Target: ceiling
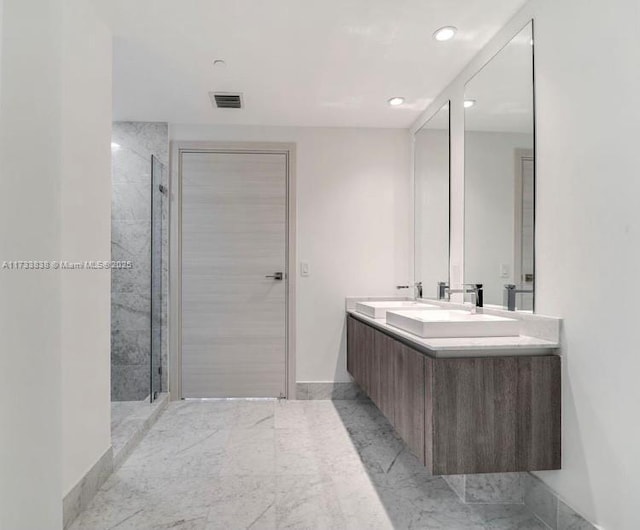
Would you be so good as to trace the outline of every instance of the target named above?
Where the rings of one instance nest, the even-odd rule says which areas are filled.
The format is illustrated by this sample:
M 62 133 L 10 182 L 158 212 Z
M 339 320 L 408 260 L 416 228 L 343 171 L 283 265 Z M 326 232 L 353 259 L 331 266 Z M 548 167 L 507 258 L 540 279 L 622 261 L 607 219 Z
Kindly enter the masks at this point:
M 103 0 L 114 32 L 114 119 L 180 123 L 314 126 L 409 127 L 424 109 L 521 6 L 525 0 L 226 0 Z M 208 91 L 242 92 L 245 109 L 212 109 Z M 438 42 L 432 38 L 433 31 L 447 24 L 460 28 L 454 41 Z M 404 96 L 407 102 L 399 107 L 390 107 L 386 100 L 393 96 Z M 226 68 L 213 68 L 214 59 L 224 59 Z

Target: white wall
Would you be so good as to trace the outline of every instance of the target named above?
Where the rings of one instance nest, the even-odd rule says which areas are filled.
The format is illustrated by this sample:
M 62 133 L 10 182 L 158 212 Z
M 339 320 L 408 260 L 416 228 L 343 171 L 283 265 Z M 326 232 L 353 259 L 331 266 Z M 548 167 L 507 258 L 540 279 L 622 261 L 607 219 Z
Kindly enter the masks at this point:
M 13 271 L 0 269 L 0 482 L 0 527 L 14 530 L 59 527 L 62 519 L 60 487 L 61 478 L 60 323 L 60 297 L 59 272 Z M 7 260 L 53 259 L 58 253 L 60 241 L 60 102 L 61 94 L 59 0 L 26 1 L 22 0 L 5 0 L 3 8 L 0 120 L 0 262 Z
M 640 527 L 640 510 L 636 507 L 640 482 L 640 424 L 636 408 L 640 400 L 638 340 L 636 332 L 640 283 L 636 282 L 640 263 L 640 180 L 637 176 L 637 128 L 640 121 L 640 108 L 634 102 L 640 90 L 640 31 L 640 7 L 636 0 L 617 0 L 605 3 L 574 0 L 533 0 L 499 33 L 425 113 L 425 118 L 449 98 L 453 98 L 452 113 L 453 258 L 452 273 L 460 274 L 462 262 L 464 155 L 463 111 L 464 83 L 533 16 L 535 20 L 537 155 L 536 309 L 539 313 L 563 317 L 563 470 L 538 474 L 574 508 L 606 529 L 631 530 Z
M 346 364 L 344 298 L 350 295 L 397 295 L 396 284 L 407 284 L 412 274 L 410 247 L 410 202 L 409 137 L 406 130 L 378 129 L 252 127 L 172 125 L 169 132 L 172 140 L 244 141 L 251 142 L 264 141 L 293 142 L 297 143 L 297 217 L 298 261 L 309 261 L 311 272 L 310 277 L 297 277 L 297 381 L 349 381 Z
M 3 0 L 2 53 L 0 88 L 0 227 L 0 262 L 7 260 L 109 259 L 110 193 L 110 37 L 81 0 Z M 98 459 L 109 446 L 109 276 L 103 272 L 19 271 L 0 270 L 0 412 L 1 437 L 0 456 L 0 529 L 61 529 L 63 495 Z
M 111 99 L 112 73 L 111 62 L 112 44 L 110 32 L 94 13 L 90 3 L 85 0 L 65 0 L 63 29 L 62 170 L 62 193 L 61 256 L 70 261 L 111 260 Z M 62 272 L 62 487 L 64 496 L 110 447 L 110 314 L 111 280 L 109 270 L 71 270 Z

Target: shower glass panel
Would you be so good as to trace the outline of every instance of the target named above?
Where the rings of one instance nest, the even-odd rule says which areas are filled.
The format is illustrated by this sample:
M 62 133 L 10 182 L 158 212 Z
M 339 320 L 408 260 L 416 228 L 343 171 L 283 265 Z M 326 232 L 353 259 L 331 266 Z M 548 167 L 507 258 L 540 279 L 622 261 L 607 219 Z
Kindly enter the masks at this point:
M 162 361 L 163 353 L 162 349 L 163 323 L 163 315 L 165 304 L 163 297 L 163 249 L 165 237 L 163 213 L 163 204 L 165 200 L 166 189 L 165 184 L 166 168 L 154 154 L 151 159 L 151 301 L 150 370 L 150 400 L 154 401 L 162 390 Z

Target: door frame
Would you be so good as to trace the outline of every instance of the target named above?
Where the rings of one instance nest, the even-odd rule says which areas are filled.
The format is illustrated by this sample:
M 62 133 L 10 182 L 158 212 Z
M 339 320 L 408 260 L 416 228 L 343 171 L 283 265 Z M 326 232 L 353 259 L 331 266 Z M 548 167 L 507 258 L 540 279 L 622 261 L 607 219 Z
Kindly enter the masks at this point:
M 287 201 L 286 216 L 286 258 L 285 269 L 287 281 L 286 310 L 285 385 L 286 399 L 296 399 L 296 260 L 296 144 L 275 142 L 216 142 L 194 141 L 171 141 L 170 146 L 171 187 L 169 210 L 169 291 L 168 314 L 169 318 L 168 337 L 168 377 L 170 397 L 173 400 L 182 400 L 182 305 L 182 184 L 181 163 L 183 154 L 192 153 L 284 154 L 286 158 L 287 179 L 286 186 Z
M 524 282 L 522 276 L 522 227 L 523 205 L 523 191 L 524 187 L 523 178 L 523 161 L 530 160 L 534 163 L 533 176 L 534 181 L 533 200 L 534 215 L 535 217 L 535 158 L 533 149 L 515 148 L 515 161 L 514 204 L 514 265 L 513 272 L 514 284 L 515 282 L 519 289 Z M 534 254 L 535 258 L 535 218 L 534 219 L 533 234 Z M 531 284 L 535 284 L 535 259 L 534 260 L 534 280 Z

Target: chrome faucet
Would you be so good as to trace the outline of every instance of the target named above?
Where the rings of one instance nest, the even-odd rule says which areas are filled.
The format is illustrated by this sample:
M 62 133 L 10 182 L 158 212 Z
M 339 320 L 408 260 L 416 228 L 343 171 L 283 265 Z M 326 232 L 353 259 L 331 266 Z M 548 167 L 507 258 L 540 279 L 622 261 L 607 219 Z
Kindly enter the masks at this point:
M 440 300 L 445 300 L 447 297 L 446 293 L 449 286 L 447 282 L 438 282 L 437 287 L 437 299 Z
M 420 280 L 419 282 L 417 282 L 413 285 L 414 289 L 415 289 L 414 294 L 415 299 L 422 298 L 423 294 L 423 290 L 422 283 Z M 399 290 L 405 289 L 409 289 L 413 286 L 410 285 L 398 285 L 395 287 Z
M 474 298 L 472 301 L 473 308 L 471 312 L 475 313 L 477 308 L 483 308 L 483 284 L 463 284 L 463 292 L 465 292 L 465 287 L 467 292 L 472 294 Z
M 504 284 L 505 289 L 507 310 L 512 311 L 516 311 L 516 295 L 522 293 L 533 293 L 533 289 L 517 289 L 517 286 L 514 284 Z
M 461 289 L 452 289 L 447 282 L 438 282 L 438 300 L 450 300 L 450 295 L 455 293 L 472 294 L 474 298 L 472 303 L 475 311 L 475 308 L 483 308 L 483 284 L 463 284 Z

